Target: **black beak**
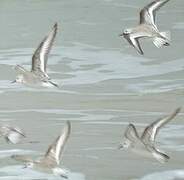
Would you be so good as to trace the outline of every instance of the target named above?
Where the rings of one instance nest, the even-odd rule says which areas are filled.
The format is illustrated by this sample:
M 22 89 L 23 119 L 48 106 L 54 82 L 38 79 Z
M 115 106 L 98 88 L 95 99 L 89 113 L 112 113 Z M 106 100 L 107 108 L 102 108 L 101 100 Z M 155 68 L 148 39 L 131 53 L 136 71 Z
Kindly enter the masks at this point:
M 124 36 L 124 33 L 118 35 L 121 37 Z
M 16 80 L 15 80 L 10 83 L 16 83 Z

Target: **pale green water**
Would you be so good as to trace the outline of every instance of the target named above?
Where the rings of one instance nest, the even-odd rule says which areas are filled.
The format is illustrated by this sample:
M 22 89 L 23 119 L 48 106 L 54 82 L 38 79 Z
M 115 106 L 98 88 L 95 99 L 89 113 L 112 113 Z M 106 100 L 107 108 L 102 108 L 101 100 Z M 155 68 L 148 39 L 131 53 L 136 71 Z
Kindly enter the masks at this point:
M 184 163 L 183 157 L 184 143 L 183 131 L 184 129 L 183 112 L 159 134 L 160 148 L 166 151 L 171 156 L 171 160 L 166 164 L 160 164 L 153 160 L 144 159 L 128 152 L 118 151 L 116 147 L 120 141 L 126 126 L 129 122 L 135 123 L 141 128 L 161 116 L 184 104 L 183 96 L 184 92 L 184 54 L 183 50 L 184 28 L 183 12 L 184 2 L 180 0 L 170 1 L 158 14 L 158 22 L 160 30 L 172 30 L 172 46 L 158 50 L 150 41 L 141 42 L 146 56 L 141 56 L 123 40 L 118 37 L 123 28 L 135 26 L 138 20 L 137 14 L 140 8 L 149 2 L 149 0 L 132 1 L 126 0 L 43 0 L 27 0 L 23 1 L 17 0 L 1 0 L 0 5 L 1 38 L 0 49 L 0 118 L 2 124 L 6 123 L 18 125 L 27 132 L 28 140 L 39 140 L 41 144 L 29 144 L 11 145 L 7 144 L 1 139 L 1 147 L 0 156 L 1 160 L 0 165 L 0 176 L 4 179 L 41 179 L 41 175 L 28 170 L 22 171 L 20 164 L 10 159 L 9 156 L 15 153 L 28 153 L 34 157 L 45 152 L 48 146 L 60 132 L 66 119 L 72 122 L 72 134 L 67 145 L 62 165 L 71 171 L 71 180 L 122 180 L 139 179 L 144 176 L 159 171 L 170 171 L 166 176 L 158 175 L 150 178 L 150 180 L 161 177 L 176 177 L 184 170 L 176 171 L 182 168 Z M 32 54 L 39 43 L 55 22 L 58 22 L 59 28 L 55 44 L 48 63 L 48 71 L 51 78 L 60 84 L 61 89 L 33 89 L 18 85 L 9 84 L 15 78 L 14 65 L 20 64 L 29 69 Z M 44 178 L 56 179 L 45 174 Z

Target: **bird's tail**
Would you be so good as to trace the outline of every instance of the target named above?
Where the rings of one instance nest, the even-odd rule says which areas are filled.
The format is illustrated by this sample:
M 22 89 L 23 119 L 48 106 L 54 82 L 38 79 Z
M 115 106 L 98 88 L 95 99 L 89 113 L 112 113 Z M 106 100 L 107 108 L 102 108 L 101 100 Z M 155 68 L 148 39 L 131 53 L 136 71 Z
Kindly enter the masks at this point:
M 153 39 L 153 44 L 154 42 L 155 46 L 159 48 L 163 46 L 169 46 L 170 44 L 171 35 L 170 37 L 170 31 L 164 31 L 166 32 L 162 32 L 161 31 L 160 36 L 158 36 Z

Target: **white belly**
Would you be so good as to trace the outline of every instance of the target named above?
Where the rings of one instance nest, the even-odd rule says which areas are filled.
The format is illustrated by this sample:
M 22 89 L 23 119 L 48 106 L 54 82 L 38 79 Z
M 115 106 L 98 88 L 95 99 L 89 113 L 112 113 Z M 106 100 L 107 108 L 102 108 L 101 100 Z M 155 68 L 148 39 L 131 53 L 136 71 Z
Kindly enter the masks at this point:
M 144 157 L 149 158 L 153 158 L 153 155 L 152 154 L 146 147 L 142 142 L 137 142 L 131 150 L 132 152 Z

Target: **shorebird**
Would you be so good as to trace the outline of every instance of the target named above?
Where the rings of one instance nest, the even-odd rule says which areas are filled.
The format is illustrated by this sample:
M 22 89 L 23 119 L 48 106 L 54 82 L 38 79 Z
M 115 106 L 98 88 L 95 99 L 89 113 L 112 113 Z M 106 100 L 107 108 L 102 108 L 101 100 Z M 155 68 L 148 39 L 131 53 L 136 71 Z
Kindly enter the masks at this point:
M 31 168 L 36 170 L 45 172 L 49 173 L 53 173 L 55 175 L 60 176 L 66 178 L 68 178 L 67 173 L 65 170 L 60 168 L 59 166 L 61 157 L 63 153 L 64 147 L 69 137 L 71 130 L 71 125 L 69 121 L 67 121 L 66 125 L 65 125 L 62 133 L 57 138 L 49 147 L 47 151 L 44 156 L 35 160 L 32 159 L 28 157 L 19 155 L 13 155 L 12 158 L 18 161 L 24 162 L 25 163 L 25 167 L 23 168 Z
M 166 162 L 169 160 L 169 156 L 162 152 L 157 148 L 155 146 L 155 142 L 156 136 L 161 128 L 170 121 L 180 112 L 181 108 L 177 108 L 174 112 L 167 116 L 161 118 L 155 121 L 146 127 L 143 132 L 141 136 L 139 136 L 139 135 L 136 128 L 133 124 L 129 124 L 124 134 L 124 142 L 119 145 L 119 149 L 123 148 L 126 149 L 130 149 L 134 152 L 140 155 L 142 155 L 148 157 L 153 157 L 157 160 L 162 163 Z
M 152 38 L 155 45 L 155 46 L 159 48 L 163 46 L 169 46 L 170 44 L 170 33 L 169 31 L 163 32 L 159 32 L 159 31 L 155 23 L 156 11 L 160 9 L 163 5 L 167 3 L 170 0 L 155 0 L 143 8 L 140 12 L 140 21 L 139 25 L 133 28 L 129 28 L 124 30 L 124 32 L 119 36 L 123 36 L 129 43 L 131 45 L 142 55 L 144 54 L 139 42 L 139 39 L 147 37 L 148 38 Z
M 46 71 L 47 64 L 48 58 L 49 53 L 51 49 L 55 38 L 57 33 L 57 22 L 53 27 L 51 31 L 43 40 L 39 45 L 32 57 L 32 66 L 31 71 L 26 70 L 25 68 L 19 65 L 16 66 L 15 69 L 19 74 L 17 75 L 16 80 L 15 79 L 12 83 L 18 82 L 29 86 L 33 86 L 38 87 L 36 86 L 49 87 L 58 87 L 58 85 L 51 81 L 51 80 Z
M 20 129 L 16 127 L 6 126 L 8 125 L 2 125 L 4 126 L 0 126 L 0 136 L 3 136 L 8 143 L 16 144 L 22 141 L 22 139 L 26 137 L 25 133 Z

